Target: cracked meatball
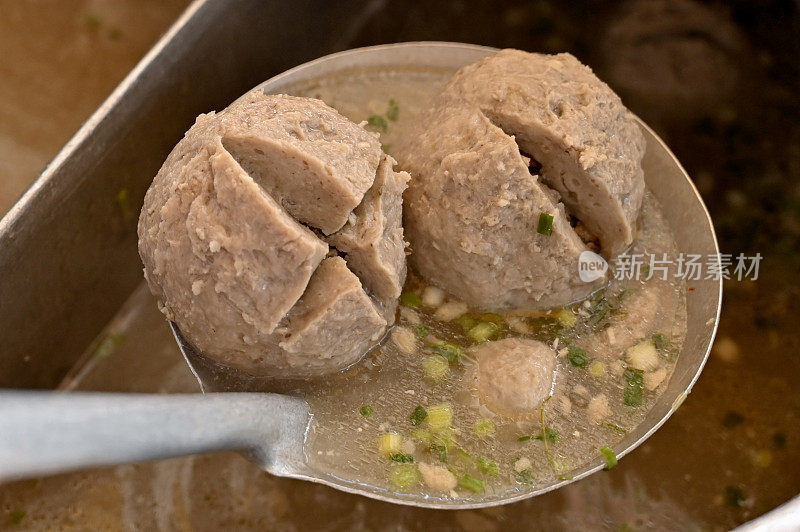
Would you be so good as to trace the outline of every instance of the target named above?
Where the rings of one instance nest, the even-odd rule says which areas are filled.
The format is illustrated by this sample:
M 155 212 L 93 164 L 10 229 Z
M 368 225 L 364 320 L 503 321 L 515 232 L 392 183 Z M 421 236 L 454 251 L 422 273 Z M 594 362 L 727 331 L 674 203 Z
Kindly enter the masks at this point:
M 147 193 L 139 222 L 139 248 L 146 279 L 164 314 L 178 325 L 185 338 L 206 356 L 227 365 L 278 378 L 314 376 L 338 371 L 357 361 L 378 340 L 393 321 L 398 295 L 406 274 L 405 253 L 401 220 L 401 198 L 409 175 L 393 171 L 394 160 L 383 154 L 376 137 L 317 100 L 280 95 L 272 96 L 255 90 L 219 113 L 202 114 L 165 161 Z
M 422 113 L 394 150 L 401 166 L 412 174 L 405 212 L 406 230 L 413 249 L 412 263 L 427 280 L 464 299 L 474 307 L 493 310 L 536 309 L 563 305 L 586 296 L 603 282 L 583 283 L 576 274 L 579 256 L 599 243 L 602 253 L 611 258 L 628 247 L 633 240 L 644 189 L 641 161 L 646 143 L 637 124 L 618 97 L 585 66 L 567 53 L 553 56 L 506 50 L 459 70 L 427 111 Z M 542 219 L 552 219 L 552 232 L 539 226 Z

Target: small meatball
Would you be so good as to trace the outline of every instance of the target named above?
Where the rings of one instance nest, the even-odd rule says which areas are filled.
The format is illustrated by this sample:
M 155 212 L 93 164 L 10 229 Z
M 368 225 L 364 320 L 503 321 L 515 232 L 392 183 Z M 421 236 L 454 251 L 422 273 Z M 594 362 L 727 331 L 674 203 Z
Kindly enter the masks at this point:
M 495 410 L 499 413 L 511 415 L 528 414 L 539 408 L 544 400 L 551 394 L 557 365 L 556 354 L 549 346 L 536 340 L 517 338 L 509 338 L 481 344 L 470 349 L 469 354 L 477 360 L 476 387 L 481 399 L 491 409 Z

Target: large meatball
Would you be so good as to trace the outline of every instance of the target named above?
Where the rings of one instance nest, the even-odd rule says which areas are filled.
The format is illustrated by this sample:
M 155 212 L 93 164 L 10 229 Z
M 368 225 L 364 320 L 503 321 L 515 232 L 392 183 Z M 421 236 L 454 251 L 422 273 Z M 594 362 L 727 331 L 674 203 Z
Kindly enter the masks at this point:
M 392 171 L 394 161 L 382 153 L 377 138 L 316 99 L 270 95 L 255 90 L 218 114 L 201 115 L 166 160 L 147 193 L 139 222 L 139 249 L 147 281 L 165 315 L 177 324 L 188 341 L 205 355 L 224 364 L 275 377 L 302 377 L 337 371 L 355 362 L 390 326 L 405 276 L 405 247 L 401 224 L 401 200 L 409 175 Z M 346 261 L 328 246 L 328 241 L 344 255 Z
M 617 96 L 570 54 L 551 56 L 506 50 L 460 70 L 396 146 L 395 152 L 402 167 L 413 176 L 406 196 L 406 230 L 413 250 L 412 262 L 424 277 L 476 307 L 487 309 L 531 309 L 562 305 L 586 296 L 602 282 L 582 283 L 577 273 L 579 256 L 599 242 L 602 252 L 611 258 L 631 244 L 644 190 L 641 162 L 645 140 L 632 115 L 625 108 Z M 538 234 L 539 218 L 553 217 L 552 235 Z
M 537 410 L 551 394 L 555 377 L 557 363 L 556 352 L 545 344 L 536 340 L 521 338 L 508 338 L 502 340 L 484 343 L 470 349 L 469 354 L 477 360 L 477 367 L 475 378 L 475 383 L 480 399 L 490 408 L 507 415 L 529 414 Z

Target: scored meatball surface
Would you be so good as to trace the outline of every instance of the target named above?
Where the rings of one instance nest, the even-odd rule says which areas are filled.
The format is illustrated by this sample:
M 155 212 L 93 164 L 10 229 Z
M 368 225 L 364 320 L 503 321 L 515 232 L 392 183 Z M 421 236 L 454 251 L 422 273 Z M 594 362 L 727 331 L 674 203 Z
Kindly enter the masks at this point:
M 168 157 L 147 193 L 139 222 L 139 249 L 146 278 L 165 315 L 176 323 L 187 340 L 206 356 L 228 365 L 278 378 L 311 376 L 338 371 L 357 361 L 393 322 L 396 300 L 406 272 L 400 201 L 409 175 L 392 171 L 393 160 L 382 153 L 377 138 L 318 100 L 252 92 L 219 113 L 201 115 Z M 353 233 L 342 251 L 346 258 L 338 257 L 334 235 L 347 232 L 352 224 L 367 228 Z M 325 235 L 332 235 L 330 247 Z
M 535 340 L 522 338 L 508 338 L 502 340 L 489 342 L 472 347 L 468 353 L 476 359 L 475 385 L 480 399 L 490 408 L 502 414 L 511 415 L 529 414 L 535 412 L 551 394 L 555 377 L 557 363 L 556 352 L 544 343 Z
M 471 306 L 488 310 L 537 309 L 563 305 L 591 294 L 604 280 L 584 284 L 577 274 L 579 255 L 594 248 L 597 239 L 603 254 L 611 258 L 632 244 L 645 185 L 641 165 L 645 141 L 634 118 L 607 86 L 569 54 L 548 56 L 507 49 L 459 70 L 427 111 L 420 113 L 393 150 L 401 166 L 412 175 L 405 206 L 406 230 L 413 252 L 411 260 L 422 276 L 453 294 L 462 295 Z M 536 232 L 541 215 L 553 216 L 552 234 L 548 236 Z
M 644 180 L 641 164 L 646 142 L 633 116 L 624 106 L 618 96 L 587 67 L 570 54 L 545 55 L 513 50 L 504 50 L 495 55 L 461 69 L 449 83 L 446 92 L 477 107 L 506 133 L 514 136 L 521 150 L 533 157 L 541 166 L 541 180 L 560 194 L 561 200 L 600 242 L 609 256 L 614 256 L 631 245 L 644 191 Z

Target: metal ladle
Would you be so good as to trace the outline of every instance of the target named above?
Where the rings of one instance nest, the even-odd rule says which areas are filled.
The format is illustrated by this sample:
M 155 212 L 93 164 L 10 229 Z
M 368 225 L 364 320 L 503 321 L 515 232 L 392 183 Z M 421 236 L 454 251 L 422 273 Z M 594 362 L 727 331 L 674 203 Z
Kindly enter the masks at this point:
M 146 395 L 32 392 L 0 392 L 0 480 L 47 474 L 85 467 L 156 459 L 221 450 L 240 450 L 261 468 L 275 475 L 306 480 L 385 501 L 434 508 L 476 508 L 504 504 L 539 495 L 600 470 L 604 465 L 599 459 L 572 472 L 573 478 L 503 495 L 460 499 L 434 499 L 417 495 L 396 493 L 350 479 L 339 478 L 321 469 L 305 454 L 306 436 L 314 417 L 303 399 L 268 393 L 216 393 L 180 395 Z M 716 331 L 721 304 L 722 280 L 704 279 L 692 283 L 687 295 L 687 338 L 667 388 L 639 426 L 613 448 L 620 459 L 657 430 L 687 396 L 705 364 Z M 659 201 L 676 239 L 679 252 L 717 258 L 719 252 L 713 226 L 700 196 L 680 163 L 653 131 L 640 121 L 648 145 L 643 163 L 647 186 Z M 288 85 L 332 73 L 356 68 L 417 66 L 457 69 L 496 51 L 492 48 L 456 43 L 423 42 L 388 45 L 352 50 L 327 56 L 290 70 L 260 85 L 266 92 L 280 92 Z M 173 324 L 176 341 L 205 391 L 262 389 L 258 378 L 243 378 L 201 357 L 187 344 Z

